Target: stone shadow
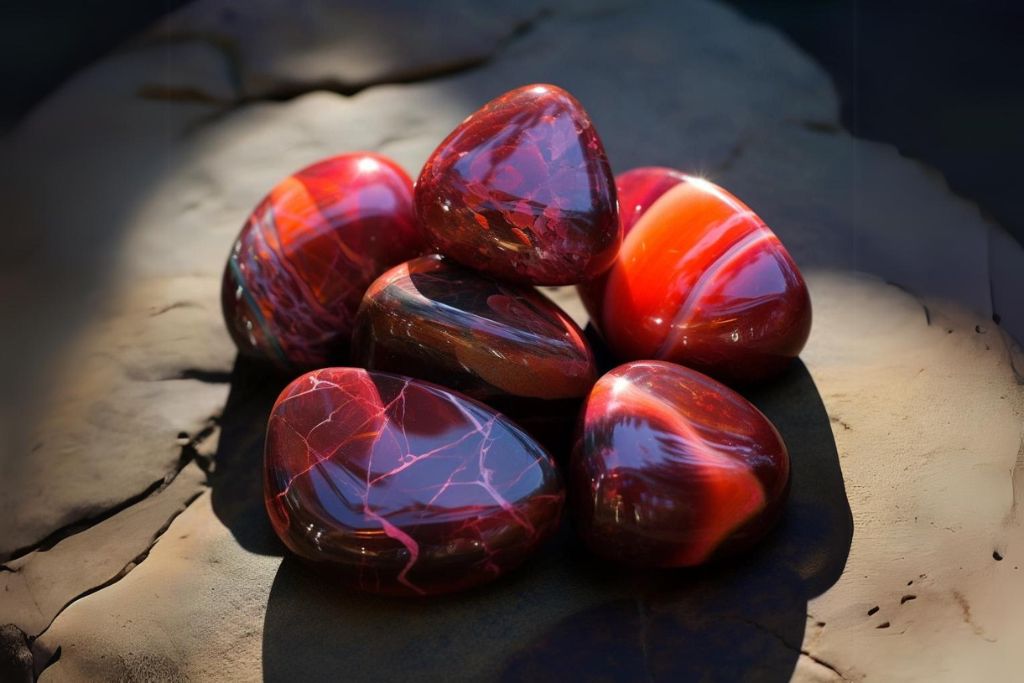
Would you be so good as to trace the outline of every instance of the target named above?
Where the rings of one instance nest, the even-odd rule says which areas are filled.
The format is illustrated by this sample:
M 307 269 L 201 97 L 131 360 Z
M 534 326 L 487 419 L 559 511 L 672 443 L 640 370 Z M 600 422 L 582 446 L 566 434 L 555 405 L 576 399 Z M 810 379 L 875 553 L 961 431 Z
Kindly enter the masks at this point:
M 381 680 L 632 681 L 747 680 L 788 681 L 797 663 L 807 621 L 807 602 L 833 585 L 843 570 L 852 540 L 852 520 L 828 415 L 807 369 L 798 362 L 779 381 L 744 393 L 776 424 L 788 444 L 792 460 L 792 492 L 780 526 L 753 552 L 717 566 L 694 570 L 648 572 L 624 570 L 595 561 L 575 539 L 567 521 L 556 538 L 525 567 L 498 582 L 464 594 L 421 600 L 386 599 L 347 591 L 286 556 L 271 587 L 263 634 L 263 669 L 265 681 L 306 680 Z
M 212 504 L 215 514 L 231 532 L 240 545 L 250 552 L 268 555 L 283 555 L 285 550 L 273 531 L 263 503 L 263 452 L 267 420 L 277 397 L 290 380 L 256 361 L 238 355 L 231 376 L 231 388 L 220 422 L 221 432 L 209 479 L 212 489 Z

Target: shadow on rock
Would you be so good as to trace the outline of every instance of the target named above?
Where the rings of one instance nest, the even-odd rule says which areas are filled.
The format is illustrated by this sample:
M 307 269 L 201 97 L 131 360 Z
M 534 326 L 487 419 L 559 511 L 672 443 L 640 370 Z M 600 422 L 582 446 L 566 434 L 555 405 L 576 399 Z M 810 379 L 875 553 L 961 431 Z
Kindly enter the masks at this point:
M 273 532 L 263 502 L 263 452 L 267 420 L 277 397 L 289 380 L 255 361 L 239 356 L 232 371 L 230 392 L 221 420 L 221 432 L 210 480 L 212 488 L 212 503 L 215 514 L 229 529 L 242 547 L 251 552 L 269 555 L 284 555 L 284 549 Z
M 392 600 L 347 591 L 286 557 L 272 585 L 264 626 L 263 645 L 264 680 L 332 680 L 343 672 L 348 680 L 599 680 L 622 681 L 752 680 L 789 681 L 801 651 L 809 600 L 827 590 L 842 574 L 852 539 L 852 520 L 828 416 L 806 367 L 798 362 L 782 379 L 745 394 L 772 419 L 786 440 L 792 459 L 792 492 L 779 528 L 753 552 L 717 566 L 695 570 L 636 572 L 607 566 L 588 556 L 565 523 L 558 537 L 527 566 L 500 581 L 465 594 L 424 600 Z

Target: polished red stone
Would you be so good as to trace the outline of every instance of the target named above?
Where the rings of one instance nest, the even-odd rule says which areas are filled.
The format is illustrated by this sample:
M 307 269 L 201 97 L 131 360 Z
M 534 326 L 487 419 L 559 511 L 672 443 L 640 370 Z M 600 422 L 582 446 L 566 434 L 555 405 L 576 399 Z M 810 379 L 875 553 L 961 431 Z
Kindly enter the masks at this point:
M 637 361 L 620 366 L 599 379 L 588 399 L 570 466 L 570 484 L 578 530 L 593 553 L 618 562 L 645 567 L 692 567 L 748 548 L 767 533 L 779 518 L 788 489 L 789 459 L 784 442 L 768 419 L 740 395 L 708 377 L 684 367 L 660 361 Z
M 625 237 L 615 264 L 605 275 L 578 287 L 592 318 L 613 353 L 622 360 L 653 358 L 675 361 L 729 382 L 759 381 L 779 373 L 800 353 L 810 332 L 811 306 L 806 285 L 797 267 L 777 237 L 752 210 L 720 186 L 666 168 L 641 168 L 619 175 L 617 182 Z
M 531 85 L 508 92 L 470 116 L 445 139 L 429 158 L 416 183 L 415 200 L 418 217 L 437 250 L 460 263 L 503 280 L 544 285 L 572 284 L 594 277 L 609 267 L 620 244 L 620 229 L 617 218 L 615 188 L 604 148 L 586 112 L 570 94 L 552 85 Z
M 532 287 L 498 282 L 435 255 L 420 257 L 389 270 L 369 287 L 357 315 L 352 346 L 352 362 L 369 369 L 388 371 L 436 382 L 485 402 L 517 420 L 563 412 L 568 402 L 574 414 L 596 379 L 595 359 L 579 327 L 557 306 Z
M 284 368 L 307 368 L 326 364 L 342 355 L 350 337 L 353 318 L 365 288 L 385 269 L 423 252 L 423 240 L 414 217 L 411 180 L 397 164 L 384 157 L 369 153 L 355 153 L 329 158 L 293 174 L 274 187 L 249 217 L 232 249 L 223 278 L 222 303 L 226 324 L 239 350 L 246 355 L 267 358 Z
M 330 571 L 349 585 L 373 592 L 402 595 L 434 594 L 464 589 L 493 579 L 522 563 L 557 526 L 564 496 L 557 470 L 547 453 L 509 420 L 485 406 L 435 385 L 393 375 L 352 368 L 329 368 L 305 374 L 292 382 L 277 399 L 268 423 L 265 457 L 265 502 L 274 529 L 286 546 L 300 558 Z

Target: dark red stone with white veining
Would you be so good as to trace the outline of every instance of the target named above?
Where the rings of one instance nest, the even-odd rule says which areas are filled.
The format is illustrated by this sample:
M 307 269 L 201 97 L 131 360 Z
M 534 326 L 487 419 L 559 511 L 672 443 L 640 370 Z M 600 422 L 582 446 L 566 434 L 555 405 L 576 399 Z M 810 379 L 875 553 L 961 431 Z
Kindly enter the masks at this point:
M 620 366 L 599 379 L 587 400 L 570 466 L 574 510 L 580 532 L 589 548 L 602 557 L 637 566 L 658 567 L 693 566 L 749 548 L 769 531 L 781 515 L 789 483 L 789 457 L 784 442 L 770 421 L 742 396 L 710 378 L 681 366 L 659 361 L 637 361 Z
M 532 287 L 499 282 L 469 270 L 437 255 L 420 257 L 389 270 L 368 288 L 356 318 L 352 347 L 352 362 L 368 369 L 388 371 L 436 382 L 489 404 L 516 419 L 548 414 L 563 401 L 573 401 L 573 413 L 596 379 L 595 360 L 581 330 L 566 313 Z
M 431 383 L 353 368 L 329 368 L 305 374 L 291 383 L 278 398 L 268 424 L 265 458 L 265 503 L 276 533 L 291 551 L 309 563 L 331 570 L 352 586 L 373 592 L 400 595 L 423 595 L 456 591 L 489 581 L 521 564 L 557 526 L 564 496 L 557 470 L 547 453 L 509 420 L 485 406 Z
M 415 185 L 416 212 L 428 236 L 438 251 L 465 265 L 495 277 L 514 282 L 548 285 L 573 284 L 596 276 L 610 266 L 621 240 L 617 214 L 615 188 L 604 148 L 586 112 L 569 93 L 551 84 L 520 87 L 495 99 L 470 116 L 443 141 L 427 161 Z
M 774 233 L 750 208 L 724 189 L 708 181 L 665 168 L 639 168 L 619 175 L 617 181 L 624 241 L 614 264 L 605 274 L 579 287 L 582 300 L 614 355 L 623 360 L 654 358 L 677 362 L 726 381 L 742 383 L 764 380 L 782 371 L 802 351 L 811 327 L 811 304 L 805 282 L 790 255 Z
M 284 179 L 261 201 L 243 227 L 229 257 L 222 284 L 222 306 L 227 326 L 241 353 L 270 360 L 284 368 L 307 368 L 327 364 L 343 355 L 349 340 L 354 316 L 365 288 L 385 269 L 423 252 L 423 240 L 414 217 L 411 179 L 396 163 L 379 155 L 363 152 L 336 156 L 314 164 Z

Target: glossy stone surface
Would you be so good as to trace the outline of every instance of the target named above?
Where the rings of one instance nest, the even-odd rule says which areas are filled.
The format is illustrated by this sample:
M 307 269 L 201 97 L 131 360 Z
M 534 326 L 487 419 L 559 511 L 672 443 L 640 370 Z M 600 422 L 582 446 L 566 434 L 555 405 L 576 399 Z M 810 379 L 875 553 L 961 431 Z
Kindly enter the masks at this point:
M 605 275 L 578 287 L 587 309 L 614 354 L 621 360 L 653 358 L 678 362 L 725 381 L 743 383 L 763 380 L 781 372 L 802 350 L 811 328 L 811 304 L 804 279 L 779 239 L 752 210 L 727 191 L 713 183 L 666 168 L 640 168 L 621 174 L 617 180 L 625 238 L 615 263 Z
M 737 393 L 706 376 L 686 368 L 661 361 L 637 361 L 620 366 L 599 379 L 587 401 L 569 468 L 574 510 L 580 533 L 593 553 L 618 562 L 647 567 L 691 567 L 750 547 L 776 523 L 789 489 L 789 455 L 780 435 L 762 412 Z
M 502 283 L 469 270 L 435 255 L 418 258 L 393 268 L 376 280 L 367 291 L 356 318 L 352 347 L 352 362 L 372 370 L 383 370 L 437 382 L 489 404 L 515 419 L 531 419 L 557 412 L 575 412 L 596 379 L 594 357 L 580 329 L 564 311 L 532 287 Z
M 400 595 L 422 595 L 458 591 L 493 579 L 522 563 L 557 526 L 564 496 L 557 470 L 546 452 L 510 421 L 485 406 L 435 385 L 393 375 L 352 368 L 329 368 L 308 373 L 293 381 L 280 395 L 268 421 L 265 457 L 265 502 L 274 530 L 287 547 L 299 557 L 336 575 L 351 586 L 373 592 Z
M 416 183 L 416 211 L 435 249 L 463 264 L 503 280 L 544 285 L 570 285 L 596 276 L 610 266 L 620 243 L 614 183 L 604 148 L 586 112 L 569 93 L 553 85 L 531 85 L 512 90 L 487 104 L 457 127 L 430 156 Z
M 310 368 L 337 360 L 346 350 L 356 309 L 367 286 L 385 269 L 423 252 L 423 240 L 414 217 L 411 179 L 396 163 L 382 156 L 363 152 L 332 157 L 294 173 L 274 187 L 249 217 L 231 251 L 223 277 L 222 304 L 226 324 L 241 353 L 269 359 L 283 368 Z

